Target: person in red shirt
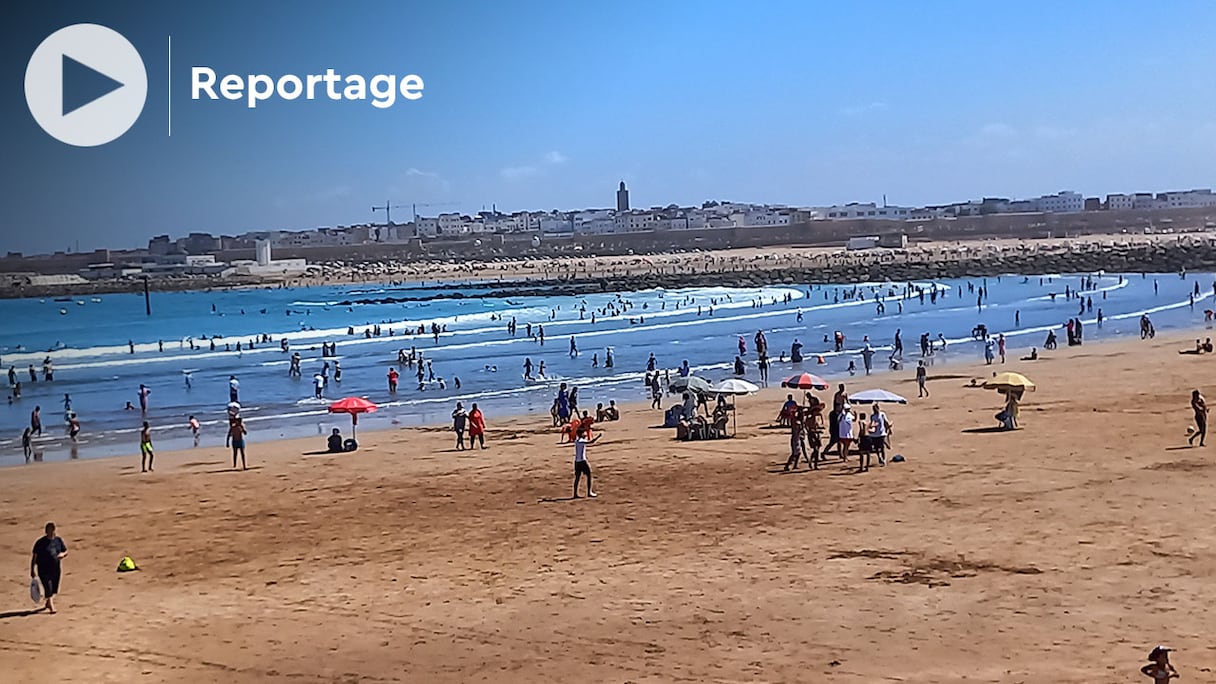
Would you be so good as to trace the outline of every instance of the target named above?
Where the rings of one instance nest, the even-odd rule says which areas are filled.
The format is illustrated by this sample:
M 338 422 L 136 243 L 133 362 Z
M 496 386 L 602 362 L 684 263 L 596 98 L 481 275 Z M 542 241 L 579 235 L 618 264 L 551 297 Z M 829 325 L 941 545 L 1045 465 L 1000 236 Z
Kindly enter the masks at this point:
M 390 393 L 395 393 L 397 389 L 399 373 L 396 369 L 391 366 L 387 374 L 388 382 L 388 388 Z
M 470 411 L 468 415 L 468 430 L 470 441 L 470 449 L 475 442 L 479 444 L 482 449 L 486 448 L 484 439 L 485 423 L 484 417 L 477 404 L 473 403 Z
M 595 418 L 591 417 L 587 411 L 583 411 L 581 419 L 576 423 L 575 434 L 579 431 L 583 431 L 588 439 L 589 440 L 594 439 L 592 428 L 596 421 Z

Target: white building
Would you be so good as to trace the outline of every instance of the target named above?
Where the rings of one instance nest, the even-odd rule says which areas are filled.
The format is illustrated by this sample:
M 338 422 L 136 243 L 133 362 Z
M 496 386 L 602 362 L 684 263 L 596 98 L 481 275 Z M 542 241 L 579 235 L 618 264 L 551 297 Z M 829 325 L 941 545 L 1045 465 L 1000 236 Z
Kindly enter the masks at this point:
M 1106 198 L 1106 206 L 1108 210 L 1130 210 L 1134 208 L 1135 204 L 1135 195 L 1127 194 L 1117 193 L 1119 194 L 1108 194 Z
M 790 210 L 782 207 L 758 207 L 744 211 L 734 212 L 729 216 L 734 225 L 742 227 L 765 227 L 784 226 L 790 224 Z
M 1048 213 L 1069 213 L 1082 212 L 1084 208 L 1084 199 L 1081 194 L 1070 191 L 1062 191 L 1057 194 L 1041 196 L 1035 199 L 1035 206 L 1038 211 Z
M 569 216 L 559 213 L 554 212 L 541 217 L 538 222 L 540 231 L 546 234 L 569 234 L 574 232 L 574 224 Z
M 915 216 L 919 210 L 908 207 L 894 206 L 880 206 L 872 203 L 849 203 L 845 205 L 837 205 L 799 210 L 802 213 L 812 213 L 812 220 L 819 219 L 839 220 L 846 219 L 880 219 L 899 220 L 919 217 Z
M 1186 191 L 1171 191 L 1157 194 L 1157 203 L 1159 208 L 1191 208 L 1216 206 L 1216 198 L 1211 189 L 1194 189 Z

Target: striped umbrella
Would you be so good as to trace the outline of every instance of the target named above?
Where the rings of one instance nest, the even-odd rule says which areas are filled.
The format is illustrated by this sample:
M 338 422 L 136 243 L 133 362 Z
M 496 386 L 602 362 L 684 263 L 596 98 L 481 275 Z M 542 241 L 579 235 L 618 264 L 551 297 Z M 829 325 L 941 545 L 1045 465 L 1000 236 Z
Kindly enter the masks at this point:
M 805 372 L 789 378 L 780 383 L 783 387 L 801 389 L 809 389 L 826 390 L 829 386 L 825 380 L 813 374 Z

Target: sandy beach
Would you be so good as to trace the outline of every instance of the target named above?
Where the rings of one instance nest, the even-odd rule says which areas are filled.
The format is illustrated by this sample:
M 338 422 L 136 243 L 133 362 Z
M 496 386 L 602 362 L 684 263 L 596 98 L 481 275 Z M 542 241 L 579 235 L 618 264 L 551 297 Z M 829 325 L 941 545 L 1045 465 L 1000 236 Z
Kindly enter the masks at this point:
M 1216 571 L 1216 549 L 1206 528 L 1216 511 L 1216 471 L 1207 449 L 1186 447 L 1190 389 L 1212 378 L 1216 357 L 1176 354 L 1193 343 L 1195 332 L 1049 351 L 1038 361 L 1005 364 L 1039 383 L 1021 408 L 1022 430 L 992 433 L 1001 401 L 995 392 L 965 387 L 995 368 L 954 363 L 930 370 L 930 398 L 917 401 L 913 373 L 846 379 L 851 390 L 881 386 L 909 397 L 910 405 L 885 407 L 894 425 L 893 450 L 908 460 L 862 474 L 833 460 L 816 472 L 782 473 L 789 432 L 771 426 L 786 391 L 775 388 L 740 400 L 738 434 L 732 441 L 675 442 L 656 411 L 633 405 L 587 450 L 600 498 L 571 500 L 572 454 L 545 418 L 488 418 L 488 450 L 456 452 L 451 433 L 438 427 L 361 434 L 358 454 L 321 455 L 322 438 L 267 442 L 250 433 L 250 472 L 231 472 L 224 448 L 158 454 L 155 474 L 140 475 L 134 446 L 129 458 L 34 464 L 0 470 L 0 548 L 8 561 L 0 612 L 0 667 L 20 682 L 550 682 L 1147 682 L 1138 671 L 1153 644 L 1168 643 L 1185 681 L 1216 680 L 1215 622 L 1205 590 Z M 28 613 L 28 551 L 48 519 L 55 521 L 69 548 L 57 614 Z M 124 554 L 136 559 L 140 572 L 114 572 Z

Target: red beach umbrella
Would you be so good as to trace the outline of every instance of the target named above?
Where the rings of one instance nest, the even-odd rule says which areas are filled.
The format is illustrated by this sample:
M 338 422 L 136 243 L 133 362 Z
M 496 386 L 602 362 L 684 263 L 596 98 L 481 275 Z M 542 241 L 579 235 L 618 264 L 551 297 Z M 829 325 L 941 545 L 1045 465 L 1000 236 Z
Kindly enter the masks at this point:
M 351 415 L 352 419 L 352 437 L 357 431 L 357 416 L 362 413 L 376 412 L 378 405 L 364 398 L 358 397 L 348 397 L 337 401 L 330 405 L 328 409 L 330 413 L 347 413 Z
M 826 390 L 829 386 L 825 380 L 813 374 L 804 373 L 788 378 L 781 383 L 783 387 L 802 389 L 807 389 Z

